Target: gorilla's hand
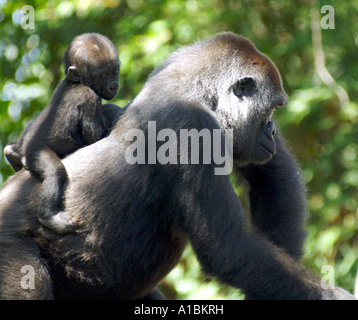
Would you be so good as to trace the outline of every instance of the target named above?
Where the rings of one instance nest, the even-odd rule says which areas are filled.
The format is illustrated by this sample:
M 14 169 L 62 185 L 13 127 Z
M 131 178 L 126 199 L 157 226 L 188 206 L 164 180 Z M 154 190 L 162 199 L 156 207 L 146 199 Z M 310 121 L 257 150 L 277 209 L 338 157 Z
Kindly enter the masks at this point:
M 327 289 L 322 291 L 322 300 L 357 300 L 351 293 L 339 287 L 335 287 L 334 289 Z

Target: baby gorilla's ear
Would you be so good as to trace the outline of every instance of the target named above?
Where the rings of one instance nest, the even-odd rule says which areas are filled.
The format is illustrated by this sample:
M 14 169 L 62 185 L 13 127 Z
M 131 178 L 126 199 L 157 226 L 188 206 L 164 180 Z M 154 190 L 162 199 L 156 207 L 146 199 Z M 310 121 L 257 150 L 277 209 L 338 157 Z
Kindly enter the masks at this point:
M 80 76 L 78 71 L 76 67 L 74 66 L 70 66 L 68 69 L 67 75 L 69 79 L 73 82 L 80 82 Z

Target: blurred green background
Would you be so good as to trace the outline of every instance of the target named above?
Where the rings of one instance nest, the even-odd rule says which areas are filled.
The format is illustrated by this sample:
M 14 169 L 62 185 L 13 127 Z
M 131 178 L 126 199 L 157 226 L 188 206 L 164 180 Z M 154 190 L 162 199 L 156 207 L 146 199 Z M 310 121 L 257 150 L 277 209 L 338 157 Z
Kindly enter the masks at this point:
M 122 63 L 119 92 L 114 102 L 123 106 L 137 94 L 149 74 L 170 53 L 180 46 L 225 30 L 232 31 L 244 35 L 254 42 L 259 50 L 268 55 L 276 64 L 281 72 L 285 88 L 290 97 L 287 107 L 276 112 L 276 116 L 279 126 L 301 163 L 308 188 L 309 213 L 307 220 L 308 236 L 303 264 L 318 274 L 324 265 L 334 266 L 336 284 L 353 291 L 356 276 L 358 240 L 358 81 L 358 2 L 349 0 L 331 1 L 306 1 L 294 2 L 287 0 L 268 1 L 262 0 L 191 0 L 187 1 L 171 0 L 118 0 L 28 1 L 0 0 L 0 150 L 10 141 L 16 141 L 25 125 L 45 107 L 55 87 L 63 77 L 62 59 L 66 48 L 74 36 L 86 32 L 97 32 L 107 35 L 117 45 Z M 237 299 L 242 297 L 238 291 L 221 285 L 201 273 L 200 267 L 189 246 L 178 267 L 172 271 L 162 283 L 162 289 L 170 299 Z M 317 13 L 319 20 L 326 15 L 320 12 L 320 8 L 328 3 L 335 8 L 335 29 L 320 30 L 323 45 L 312 46 L 312 13 Z M 21 27 L 21 9 L 24 4 L 33 6 L 35 14 L 35 29 L 25 29 Z M 0 185 L 4 182 L 13 172 L 2 155 L 0 159 Z M 335 81 L 327 86 L 319 75 L 321 70 L 330 72 Z M 336 95 L 338 85 L 349 97 L 350 103 Z M 315 65 L 315 59 L 323 52 L 326 65 Z

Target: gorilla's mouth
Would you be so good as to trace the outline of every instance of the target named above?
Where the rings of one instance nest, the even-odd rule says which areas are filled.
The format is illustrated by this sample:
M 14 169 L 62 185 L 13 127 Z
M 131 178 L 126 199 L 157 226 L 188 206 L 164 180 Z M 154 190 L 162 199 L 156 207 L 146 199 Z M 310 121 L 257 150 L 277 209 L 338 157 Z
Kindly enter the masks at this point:
M 258 141 L 257 141 L 259 145 L 264 152 L 267 153 L 272 156 L 276 153 L 276 149 L 275 134 L 276 130 L 274 125 L 273 122 L 269 121 L 267 125 L 266 123 L 265 126 L 261 126 L 261 131 L 259 135 Z
M 260 146 L 263 150 L 272 156 L 276 154 L 276 143 L 274 141 L 271 143 L 261 143 Z

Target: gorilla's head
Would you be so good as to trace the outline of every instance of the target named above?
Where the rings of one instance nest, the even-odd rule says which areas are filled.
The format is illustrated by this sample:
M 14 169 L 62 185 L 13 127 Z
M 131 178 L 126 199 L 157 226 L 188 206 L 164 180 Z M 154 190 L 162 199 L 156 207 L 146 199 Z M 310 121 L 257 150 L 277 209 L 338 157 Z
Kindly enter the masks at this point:
M 65 72 L 68 79 L 74 83 L 81 83 L 93 89 L 98 95 L 107 100 L 113 99 L 117 92 L 118 88 L 118 79 L 120 67 L 120 63 L 117 50 L 113 43 L 106 37 L 97 33 L 85 33 L 75 38 L 71 43 L 65 54 L 64 58 Z
M 274 110 L 286 104 L 287 96 L 283 88 L 279 72 L 271 60 L 257 50 L 251 42 L 240 36 L 230 33 L 221 33 L 211 38 L 180 49 L 172 54 L 163 64 L 152 73 L 151 80 L 147 82 L 148 86 L 154 85 L 165 90 L 169 99 L 181 99 L 201 104 L 206 109 L 214 114 L 222 129 L 233 129 L 234 139 L 234 157 L 240 166 L 251 163 L 260 164 L 269 160 L 276 151 L 275 135 L 276 129 L 272 117 Z M 144 87 L 143 92 L 145 96 L 147 88 L 153 93 L 153 88 Z

